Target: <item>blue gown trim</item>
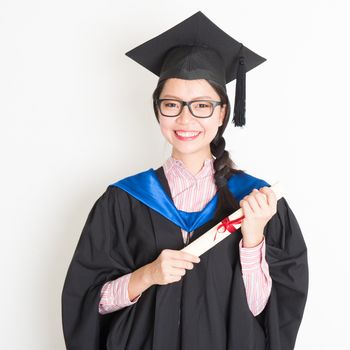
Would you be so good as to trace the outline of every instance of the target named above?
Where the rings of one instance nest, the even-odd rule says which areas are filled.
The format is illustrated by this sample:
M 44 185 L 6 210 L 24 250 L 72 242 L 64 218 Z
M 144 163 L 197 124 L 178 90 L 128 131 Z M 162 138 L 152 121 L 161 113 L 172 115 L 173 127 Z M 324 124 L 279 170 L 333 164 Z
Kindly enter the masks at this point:
M 214 217 L 217 201 L 218 194 L 213 197 L 201 211 L 189 212 L 178 210 L 175 206 L 173 201 L 165 191 L 159 180 L 155 170 L 151 167 L 150 169 L 122 179 L 112 184 L 112 185 L 120 188 L 128 193 L 146 205 L 173 222 L 188 232 L 190 232 L 203 225 Z M 255 177 L 246 173 L 234 174 L 228 181 L 229 190 L 239 202 L 245 196 L 249 194 L 254 188 L 258 189 L 265 186 L 270 186 L 270 184 L 263 180 Z

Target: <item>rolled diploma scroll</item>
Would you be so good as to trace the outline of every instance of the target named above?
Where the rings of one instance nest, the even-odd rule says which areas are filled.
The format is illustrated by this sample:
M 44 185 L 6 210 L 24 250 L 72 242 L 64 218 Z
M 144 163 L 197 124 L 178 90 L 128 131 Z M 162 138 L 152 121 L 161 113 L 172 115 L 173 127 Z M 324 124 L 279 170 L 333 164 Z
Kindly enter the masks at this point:
M 223 222 L 219 222 L 216 226 L 213 227 L 194 241 L 186 246 L 181 251 L 187 252 L 194 255 L 199 256 L 206 252 L 231 234 L 235 234 L 227 230 L 221 232 L 225 229 L 221 227 L 219 231 L 218 228 Z M 283 190 L 279 181 L 273 185 L 269 187 L 273 190 L 278 201 L 283 195 Z M 243 212 L 241 208 L 228 216 L 229 220 L 234 220 L 242 216 Z M 241 223 L 233 224 L 237 231 L 240 227 Z

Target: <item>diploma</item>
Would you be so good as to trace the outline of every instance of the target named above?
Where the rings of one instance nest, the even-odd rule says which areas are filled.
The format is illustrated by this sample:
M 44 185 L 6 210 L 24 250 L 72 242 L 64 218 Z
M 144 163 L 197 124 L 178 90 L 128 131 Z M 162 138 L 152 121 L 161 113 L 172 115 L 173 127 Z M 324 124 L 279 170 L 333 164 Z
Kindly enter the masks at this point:
M 186 246 L 181 251 L 187 252 L 196 256 L 200 256 L 201 255 L 213 247 L 241 227 L 241 222 L 243 219 L 243 212 L 241 208 L 236 211 L 224 219 L 194 241 Z M 283 195 L 282 185 L 278 182 L 273 185 L 269 188 L 273 190 L 278 201 Z

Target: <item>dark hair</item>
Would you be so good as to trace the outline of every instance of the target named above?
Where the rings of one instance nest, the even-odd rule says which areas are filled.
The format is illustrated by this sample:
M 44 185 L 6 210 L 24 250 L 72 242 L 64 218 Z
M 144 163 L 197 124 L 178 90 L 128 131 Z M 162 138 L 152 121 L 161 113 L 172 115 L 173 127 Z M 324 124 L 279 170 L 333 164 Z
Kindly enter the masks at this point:
M 223 134 L 230 118 L 230 113 L 231 109 L 229 99 L 225 90 L 219 85 L 211 80 L 207 80 L 220 97 L 221 102 L 226 105 L 226 112 L 223 124 L 219 127 L 216 135 L 210 144 L 211 153 L 215 156 L 214 164 L 215 174 L 214 176 L 216 185 L 218 189 L 218 199 L 215 217 L 220 213 L 224 212 L 225 217 L 233 212 L 232 211 L 239 209 L 239 204 L 232 194 L 227 185 L 227 181 L 233 174 L 244 173 L 244 171 L 237 168 L 235 164 L 230 157 L 229 152 L 225 150 L 225 142 Z M 159 124 L 158 113 L 158 109 L 156 101 L 159 97 L 167 79 L 164 79 L 158 83 L 152 95 L 153 101 L 153 107 L 156 118 Z

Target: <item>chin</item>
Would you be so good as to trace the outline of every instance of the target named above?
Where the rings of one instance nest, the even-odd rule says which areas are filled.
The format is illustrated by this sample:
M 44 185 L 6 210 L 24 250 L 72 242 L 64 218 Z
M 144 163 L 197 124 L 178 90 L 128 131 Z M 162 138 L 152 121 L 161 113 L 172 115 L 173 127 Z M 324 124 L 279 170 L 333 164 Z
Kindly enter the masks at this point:
M 182 154 L 187 155 L 197 153 L 204 153 L 206 147 L 191 147 L 190 145 L 187 147 L 176 147 L 178 146 L 173 144 L 173 151 L 174 151 L 178 154 Z

